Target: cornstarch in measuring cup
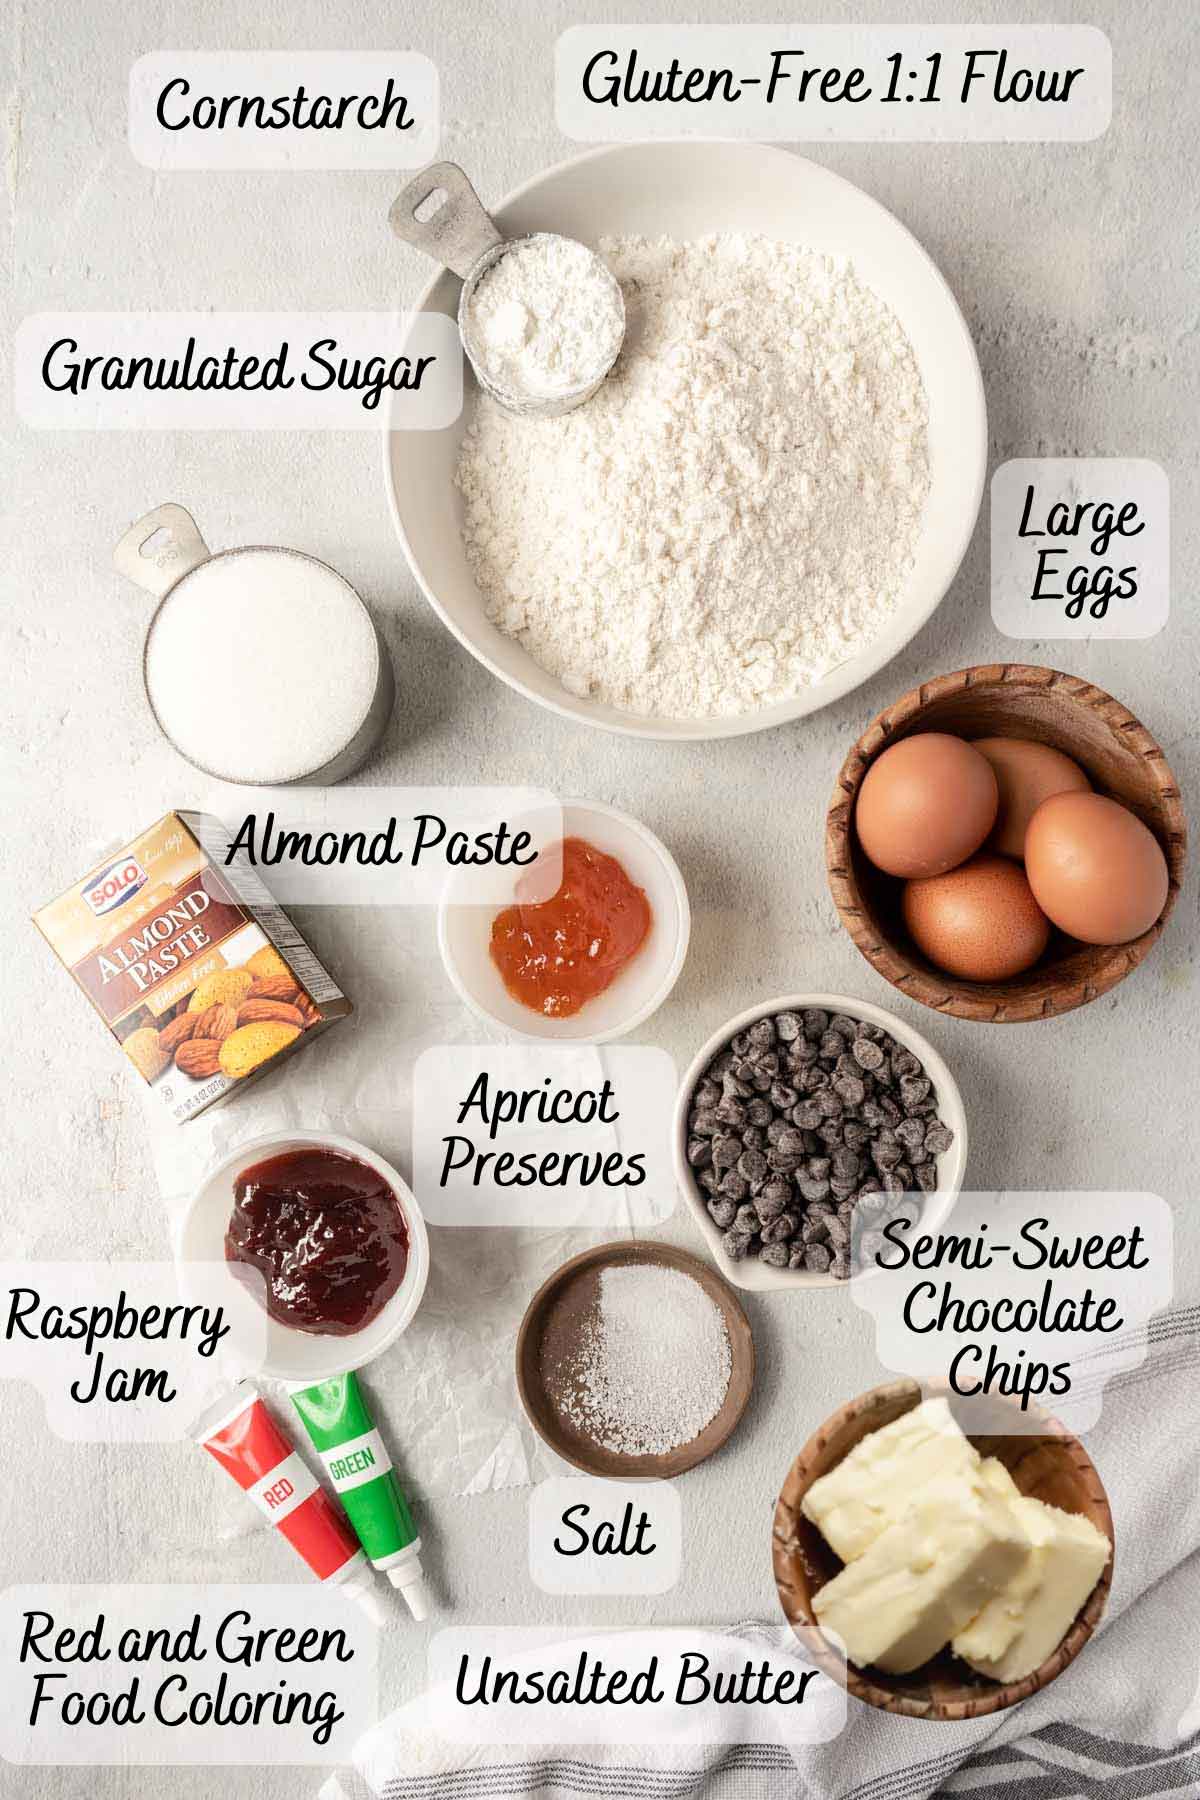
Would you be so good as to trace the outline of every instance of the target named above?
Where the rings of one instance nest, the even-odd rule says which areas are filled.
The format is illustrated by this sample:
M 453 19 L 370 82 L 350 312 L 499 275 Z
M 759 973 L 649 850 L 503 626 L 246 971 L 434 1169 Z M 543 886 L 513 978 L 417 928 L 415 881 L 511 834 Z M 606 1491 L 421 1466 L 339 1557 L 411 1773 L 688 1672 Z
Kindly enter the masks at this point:
M 378 648 L 372 623 L 354 590 L 335 572 L 312 558 L 283 549 L 238 550 L 213 557 L 184 577 L 168 594 L 153 622 L 146 644 L 145 671 L 149 698 L 162 728 L 186 757 L 218 777 L 235 781 L 271 783 L 295 779 L 321 768 L 355 736 L 371 706 L 378 676 Z
M 693 1276 L 665 1266 L 634 1264 L 603 1269 L 595 1315 L 583 1328 L 571 1367 L 560 1377 L 558 1403 L 566 1417 L 596 1444 L 610 1452 L 634 1455 L 662 1455 L 696 1438 L 720 1411 L 729 1385 L 732 1363 L 729 1335 L 718 1307 Z
M 466 324 L 471 353 L 497 388 L 517 398 L 549 398 L 584 388 L 608 369 L 621 343 L 624 321 L 610 274 L 595 253 L 577 241 L 549 234 L 516 240 L 480 278 L 468 302 Z

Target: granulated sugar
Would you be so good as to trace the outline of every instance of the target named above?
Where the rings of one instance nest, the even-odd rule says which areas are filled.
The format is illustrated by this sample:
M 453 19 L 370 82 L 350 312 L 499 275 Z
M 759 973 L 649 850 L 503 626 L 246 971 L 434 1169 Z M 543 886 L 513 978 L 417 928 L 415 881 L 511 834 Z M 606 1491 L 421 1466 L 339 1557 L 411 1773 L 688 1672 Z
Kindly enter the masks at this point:
M 597 1315 L 582 1331 L 575 1360 L 563 1383 L 558 1402 L 566 1416 L 595 1443 L 611 1452 L 635 1455 L 662 1455 L 694 1439 L 721 1410 L 731 1377 L 731 1350 L 726 1326 L 717 1307 L 697 1281 L 684 1272 L 664 1266 L 635 1264 L 605 1268 L 600 1275 Z
M 594 252 L 574 240 L 547 233 L 516 241 L 480 278 L 467 307 L 466 332 L 472 354 L 499 389 L 518 397 L 552 397 L 584 388 L 610 365 L 620 345 L 624 318 L 611 276 Z
M 311 558 L 278 549 L 249 549 L 216 556 L 185 577 L 170 593 L 153 622 L 146 646 L 146 680 L 151 703 L 163 728 L 186 757 L 217 776 L 237 781 L 271 783 L 313 772 L 337 754 L 362 725 L 373 698 L 378 671 L 378 651 L 372 623 L 353 590 L 337 573 Z
M 641 714 L 686 718 L 742 714 L 790 696 L 862 650 L 890 620 L 912 563 L 929 485 L 925 394 L 913 351 L 897 318 L 844 261 L 764 238 L 721 236 L 686 242 L 619 237 L 599 246 L 626 294 L 627 338 L 614 370 L 583 408 L 554 419 L 515 419 L 481 396 L 464 439 L 457 476 L 465 504 L 464 543 L 490 618 L 572 691 Z

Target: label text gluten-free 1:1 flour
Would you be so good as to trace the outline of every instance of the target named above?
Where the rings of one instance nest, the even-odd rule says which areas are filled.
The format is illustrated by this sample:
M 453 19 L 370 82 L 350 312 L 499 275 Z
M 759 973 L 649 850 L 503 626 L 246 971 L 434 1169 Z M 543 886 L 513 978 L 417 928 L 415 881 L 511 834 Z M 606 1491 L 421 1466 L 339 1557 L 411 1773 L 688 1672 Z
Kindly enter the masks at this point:
M 764 238 L 726 235 L 685 242 L 618 237 L 598 246 L 626 293 L 627 329 L 623 353 L 597 394 L 576 412 L 546 420 L 517 419 L 480 397 L 465 438 L 457 476 L 465 501 L 465 545 L 491 619 L 571 691 L 635 713 L 684 718 L 738 715 L 789 697 L 863 649 L 890 618 L 910 568 L 929 485 L 925 394 L 914 354 L 898 319 L 844 261 Z

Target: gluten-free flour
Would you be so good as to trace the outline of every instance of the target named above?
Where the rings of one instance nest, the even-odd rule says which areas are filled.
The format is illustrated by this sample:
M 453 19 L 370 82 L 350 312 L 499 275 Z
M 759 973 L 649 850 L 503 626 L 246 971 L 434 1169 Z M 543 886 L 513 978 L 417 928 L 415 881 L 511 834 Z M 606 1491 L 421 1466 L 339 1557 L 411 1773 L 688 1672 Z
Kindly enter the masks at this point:
M 464 544 L 490 618 L 570 690 L 631 712 L 678 718 L 730 716 L 789 697 L 862 649 L 889 619 L 912 563 L 929 483 L 925 394 L 913 351 L 895 315 L 840 260 L 765 238 L 725 235 L 684 242 L 629 237 L 604 240 L 599 250 L 625 291 L 626 343 L 612 373 L 585 407 L 553 419 L 516 419 L 481 394 L 464 438 L 457 475 L 465 506 Z

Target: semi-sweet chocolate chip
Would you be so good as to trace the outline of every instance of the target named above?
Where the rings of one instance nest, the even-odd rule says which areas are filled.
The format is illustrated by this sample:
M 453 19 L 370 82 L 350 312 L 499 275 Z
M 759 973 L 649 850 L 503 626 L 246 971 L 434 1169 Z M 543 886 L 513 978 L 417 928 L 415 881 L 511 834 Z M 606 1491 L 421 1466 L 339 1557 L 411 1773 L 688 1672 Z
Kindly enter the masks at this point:
M 938 1115 L 936 1092 L 919 1059 L 880 1027 L 817 1007 L 763 1017 L 735 1036 L 705 1069 L 689 1103 L 686 1155 L 727 1254 L 735 1260 L 757 1257 L 770 1267 L 800 1269 L 846 1278 L 850 1274 L 852 1222 L 859 1221 L 862 1250 L 883 1244 L 882 1232 L 897 1214 L 917 1220 L 922 1197 L 937 1190 L 937 1159 L 953 1146 L 953 1132 Z

